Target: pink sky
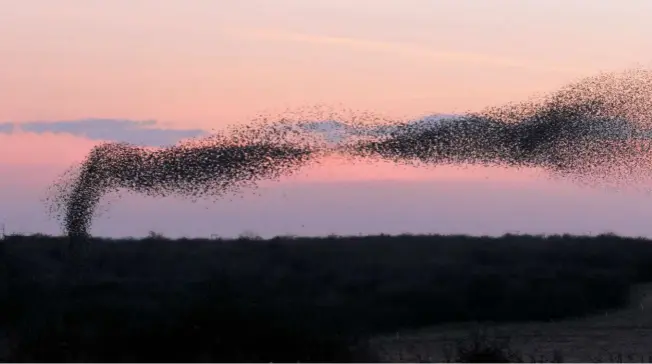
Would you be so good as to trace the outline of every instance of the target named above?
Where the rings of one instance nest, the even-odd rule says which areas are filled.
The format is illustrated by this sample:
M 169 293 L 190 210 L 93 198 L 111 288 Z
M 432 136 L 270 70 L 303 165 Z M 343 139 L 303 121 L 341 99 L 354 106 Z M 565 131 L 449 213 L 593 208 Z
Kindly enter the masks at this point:
M 391 116 L 416 117 L 432 113 L 460 112 L 527 98 L 603 70 L 618 70 L 652 61 L 652 1 L 509 0 L 359 0 L 242 0 L 238 1 L 122 0 L 105 1 L 71 0 L 0 0 L 0 101 L 0 122 L 61 121 L 94 117 L 139 120 L 156 120 L 168 128 L 218 129 L 231 124 L 248 122 L 256 114 L 321 103 L 338 104 Z M 330 159 L 318 167 L 308 168 L 280 183 L 266 183 L 258 195 L 211 205 L 136 197 L 116 201 L 92 232 L 103 235 L 145 234 L 154 228 L 175 235 L 235 234 L 250 229 L 265 234 L 292 232 L 297 234 L 395 232 L 442 232 L 497 233 L 513 230 L 554 233 L 615 231 L 632 235 L 651 235 L 652 200 L 645 193 L 586 190 L 569 184 L 538 178 L 532 173 L 500 169 L 400 168 L 389 164 L 349 165 Z M 55 176 L 80 159 L 99 141 L 67 135 L 18 133 L 0 136 L 0 219 L 16 232 L 56 232 L 54 225 L 43 216 L 38 199 Z M 399 207 L 387 209 L 387 199 Z

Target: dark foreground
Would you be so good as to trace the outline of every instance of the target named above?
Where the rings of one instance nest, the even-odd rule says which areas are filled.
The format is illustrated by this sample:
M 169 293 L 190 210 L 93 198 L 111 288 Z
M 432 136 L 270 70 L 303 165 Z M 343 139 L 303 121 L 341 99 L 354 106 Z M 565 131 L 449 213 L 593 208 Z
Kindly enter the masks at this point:
M 367 343 L 370 337 L 438 324 L 475 321 L 506 322 L 546 321 L 585 316 L 629 305 L 631 285 L 652 280 L 652 241 L 604 235 L 597 237 L 552 236 L 546 237 L 509 235 L 499 238 L 456 236 L 390 236 L 216 240 L 169 240 L 157 237 L 140 240 L 93 240 L 81 261 L 68 254 L 66 238 L 35 236 L 7 236 L 0 246 L 0 359 L 8 361 L 175 361 L 329 362 L 378 361 Z

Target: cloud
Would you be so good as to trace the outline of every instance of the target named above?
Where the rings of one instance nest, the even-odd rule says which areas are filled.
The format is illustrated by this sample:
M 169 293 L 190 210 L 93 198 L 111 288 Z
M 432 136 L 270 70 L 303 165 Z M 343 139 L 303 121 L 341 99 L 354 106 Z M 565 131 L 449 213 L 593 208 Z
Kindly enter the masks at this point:
M 56 134 L 84 138 L 91 141 L 103 141 L 126 142 L 147 147 L 160 147 L 173 145 L 184 139 L 207 136 L 211 133 L 200 129 L 171 129 L 161 126 L 155 121 L 135 121 L 124 119 L 83 119 L 81 120 L 47 122 L 43 121 L 18 123 L 0 123 L 0 134 L 11 135 L 19 132 L 37 135 Z M 307 133 L 313 133 L 322 137 L 326 142 L 334 144 L 361 137 L 378 137 L 387 136 L 402 127 L 398 125 L 353 125 L 337 120 L 306 120 L 298 123 L 299 128 Z M 611 124 L 603 125 L 596 123 L 594 131 L 599 132 L 603 129 L 607 130 L 615 136 L 630 137 L 636 134 L 641 137 L 652 137 L 652 131 L 646 130 L 627 130 L 627 124 L 617 127 Z M 426 126 L 439 123 L 444 120 L 453 119 L 462 115 L 448 114 L 434 114 L 415 119 L 408 122 L 414 125 Z
M 112 119 L 90 118 L 88 119 L 61 121 L 38 121 L 15 123 L 10 122 L 0 123 L 0 134 L 12 136 L 17 133 L 24 133 L 36 135 L 54 134 L 85 138 L 91 141 L 125 142 L 146 147 L 160 147 L 173 145 L 184 139 L 207 136 L 211 133 L 200 129 L 171 129 L 160 126 L 156 121 L 136 121 L 124 119 Z M 386 135 L 394 130 L 397 126 L 369 125 L 350 125 L 337 120 L 313 120 L 299 123 L 299 127 L 307 133 L 314 133 L 322 136 L 328 143 L 338 143 L 356 137 L 369 137 Z M 425 117 L 412 122 L 419 123 L 436 121 L 455 115 L 435 115 Z
M 12 123 L 0 123 L 0 133 L 5 134 L 9 134 L 13 133 L 14 129 L 14 124 Z
M 200 137 L 208 134 L 205 130 L 197 129 L 170 129 L 158 126 L 156 121 L 137 121 L 122 119 L 111 119 L 92 118 L 88 119 L 65 121 L 38 121 L 18 123 L 0 123 L 0 134 L 14 134 L 20 131 L 27 133 L 42 134 L 50 133 L 70 135 L 84 137 L 91 140 L 126 142 L 138 145 L 158 147 L 175 144 L 181 140 L 196 137 Z

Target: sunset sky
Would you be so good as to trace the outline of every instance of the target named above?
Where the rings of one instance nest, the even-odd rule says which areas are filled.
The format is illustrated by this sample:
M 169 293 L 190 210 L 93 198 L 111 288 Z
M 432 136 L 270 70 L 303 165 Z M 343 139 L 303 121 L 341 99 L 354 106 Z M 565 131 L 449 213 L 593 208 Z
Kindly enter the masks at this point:
M 56 221 L 47 218 L 41 199 L 54 179 L 101 141 L 125 141 L 146 145 L 167 145 L 231 125 L 246 123 L 260 114 L 274 114 L 319 104 L 369 111 L 387 118 L 418 118 L 435 113 L 461 113 L 549 92 L 565 84 L 596 73 L 652 64 L 652 2 L 645 0 L 612 1 L 604 0 L 249 0 L 227 1 L 205 0 L 0 0 L 0 223 L 4 222 L 9 233 L 59 233 Z M 98 217 L 91 233 L 106 236 L 146 235 L 151 229 L 172 236 L 237 235 L 247 230 L 266 236 L 281 234 L 311 235 L 422 232 L 493 234 L 517 231 L 531 233 L 596 233 L 612 231 L 622 234 L 652 236 L 652 195 L 639 191 L 582 188 L 567 181 L 554 181 L 532 171 L 454 167 L 410 168 L 384 163 L 351 166 L 330 159 L 277 182 L 265 182 L 259 190 L 219 202 L 158 199 L 127 195 L 108 204 L 108 209 Z

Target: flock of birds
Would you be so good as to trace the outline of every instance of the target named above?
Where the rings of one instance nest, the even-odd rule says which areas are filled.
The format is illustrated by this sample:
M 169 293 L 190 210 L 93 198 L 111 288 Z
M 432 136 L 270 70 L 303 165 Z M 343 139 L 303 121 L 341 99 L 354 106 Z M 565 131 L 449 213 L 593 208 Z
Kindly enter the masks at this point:
M 73 167 L 54 184 L 51 209 L 60 220 L 66 233 L 72 236 L 87 236 L 97 206 L 103 196 L 110 192 L 128 190 L 152 196 L 178 195 L 196 198 L 220 197 L 246 187 L 251 188 L 264 179 L 274 179 L 293 172 L 330 154 L 346 156 L 353 162 L 357 159 L 388 160 L 401 164 L 436 165 L 442 164 L 500 166 L 543 169 L 552 174 L 597 182 L 615 179 L 627 182 L 646 177 L 652 169 L 650 149 L 652 145 L 652 70 L 638 68 L 616 73 L 604 73 L 572 83 L 550 94 L 524 102 L 515 103 L 427 123 L 396 121 L 378 125 L 385 132 L 328 143 L 316 133 L 306 130 L 306 119 L 291 121 L 287 117 L 271 122 L 266 119 L 254 124 L 232 128 L 227 132 L 157 150 L 152 150 L 123 143 L 107 143 L 94 148 L 82 163 Z M 374 126 L 351 120 L 338 120 L 339 124 L 352 129 Z

